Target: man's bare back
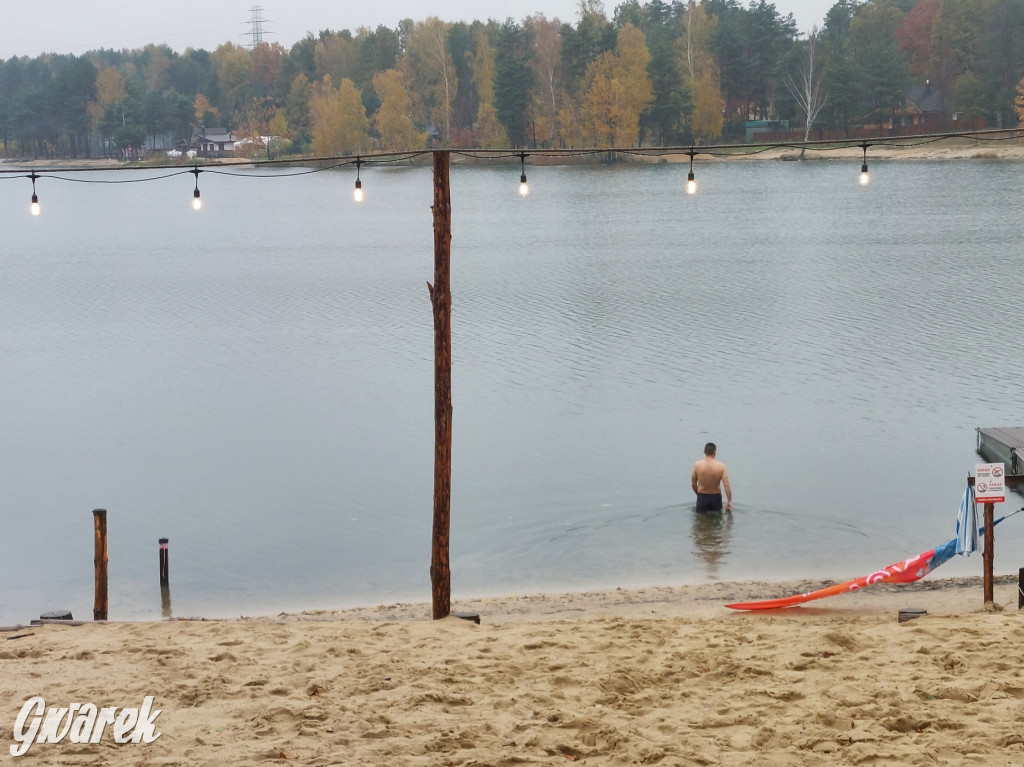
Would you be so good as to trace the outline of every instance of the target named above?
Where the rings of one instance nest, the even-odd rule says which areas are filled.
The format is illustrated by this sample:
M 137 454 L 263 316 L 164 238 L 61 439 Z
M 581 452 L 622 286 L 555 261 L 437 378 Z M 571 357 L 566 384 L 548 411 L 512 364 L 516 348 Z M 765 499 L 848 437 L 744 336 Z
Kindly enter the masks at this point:
M 691 485 L 694 493 L 698 495 L 698 506 L 702 500 L 701 496 L 719 496 L 719 510 L 721 493 L 723 487 L 727 502 L 725 508 L 731 510 L 732 498 L 732 492 L 727 467 L 715 458 L 716 449 L 713 443 L 709 443 L 705 448 L 705 454 L 703 458 L 694 463 L 691 479 Z

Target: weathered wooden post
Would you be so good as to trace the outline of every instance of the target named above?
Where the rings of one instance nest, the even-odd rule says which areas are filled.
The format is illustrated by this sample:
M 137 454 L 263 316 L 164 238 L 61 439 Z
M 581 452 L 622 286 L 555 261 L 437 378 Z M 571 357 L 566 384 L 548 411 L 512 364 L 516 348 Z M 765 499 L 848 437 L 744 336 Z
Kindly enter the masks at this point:
M 169 567 L 168 556 L 169 538 L 161 538 L 158 540 L 159 552 L 159 570 L 160 586 L 169 586 Z
M 432 207 L 433 217 L 435 267 L 434 284 L 427 284 L 433 310 L 435 358 L 435 457 L 432 544 L 430 572 L 432 588 L 432 619 L 442 619 L 450 614 L 450 572 L 449 549 L 452 427 L 451 370 L 451 324 L 450 262 L 451 216 L 449 170 L 449 151 L 433 151 L 434 198 Z
M 172 613 L 171 608 L 171 599 L 169 587 L 169 538 L 161 538 L 158 540 L 159 550 L 160 590 L 161 590 L 161 610 L 163 618 L 170 618 Z
M 994 601 L 993 581 L 994 565 L 994 503 L 984 503 L 984 539 L 983 562 L 984 571 L 983 582 L 983 598 L 985 605 Z
M 1020 568 L 1018 575 L 1018 610 L 1024 608 L 1024 568 Z
M 94 559 L 95 581 L 94 620 L 98 621 L 107 619 L 108 614 L 107 555 L 107 538 L 106 509 L 94 509 L 95 552 Z

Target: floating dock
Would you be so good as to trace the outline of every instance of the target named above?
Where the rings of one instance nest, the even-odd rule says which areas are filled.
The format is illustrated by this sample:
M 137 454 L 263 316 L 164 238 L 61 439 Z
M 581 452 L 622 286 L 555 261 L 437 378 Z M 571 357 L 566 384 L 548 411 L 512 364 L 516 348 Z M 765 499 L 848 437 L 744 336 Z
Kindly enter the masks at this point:
M 978 427 L 977 432 L 977 451 L 986 461 L 994 463 L 1004 463 L 1006 467 L 1006 485 L 1018 485 L 1024 483 L 1024 427 L 998 427 L 986 428 Z

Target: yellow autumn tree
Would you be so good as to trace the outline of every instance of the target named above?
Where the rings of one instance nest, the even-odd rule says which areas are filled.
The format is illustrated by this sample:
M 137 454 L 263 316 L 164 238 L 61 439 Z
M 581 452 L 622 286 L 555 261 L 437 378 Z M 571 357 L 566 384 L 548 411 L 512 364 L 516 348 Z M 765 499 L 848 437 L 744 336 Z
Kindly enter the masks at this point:
M 724 102 L 720 87 L 720 73 L 711 49 L 711 42 L 719 18 L 707 13 L 706 4 L 689 0 L 683 20 L 684 32 L 677 40 L 680 70 L 693 98 L 693 112 L 691 116 L 691 128 L 696 139 L 711 140 L 720 136 L 724 123 L 722 112 Z
M 195 118 L 198 123 L 202 124 L 204 120 L 204 116 L 208 113 L 212 114 L 216 119 L 220 119 L 219 110 L 211 104 L 206 96 L 201 93 L 196 95 L 193 104 L 193 110 Z
M 583 106 L 583 132 L 595 146 L 613 147 L 618 145 L 618 137 L 625 121 L 622 69 L 618 58 L 614 52 L 606 51 L 598 56 L 587 68 L 585 79 L 585 94 Z
M 229 42 L 221 45 L 210 55 L 215 66 L 220 100 L 219 107 L 223 116 L 229 118 L 249 101 L 249 93 L 252 89 L 252 58 L 250 52 L 244 47 L 235 45 Z
M 394 68 L 378 73 L 373 77 L 373 87 L 381 102 L 374 119 L 376 129 L 381 139 L 382 148 L 387 151 L 416 150 L 424 148 L 426 141 L 426 134 L 417 132 L 409 115 L 410 107 L 410 97 L 405 87 L 402 73 Z
M 557 137 L 563 144 L 567 143 L 571 146 L 581 146 L 587 143 L 584 133 L 586 129 L 582 113 L 575 97 L 567 93 L 563 97 L 557 115 Z
M 113 67 L 105 67 L 97 72 L 96 79 L 96 99 L 87 104 L 87 111 L 94 125 L 98 124 L 102 117 L 106 106 L 124 99 L 126 95 L 125 81 L 123 76 L 119 70 Z
M 587 69 L 583 109 L 585 130 L 597 145 L 614 146 L 635 146 L 639 140 L 639 118 L 652 101 L 652 85 L 646 70 L 650 57 L 643 33 L 631 24 L 626 24 L 619 33 L 615 52 L 607 51 L 598 56 Z
M 628 22 L 618 33 L 616 51 L 622 71 L 624 95 L 624 118 L 626 122 L 620 132 L 619 140 L 624 145 L 636 145 L 639 140 L 639 122 L 641 114 L 647 110 L 653 99 L 652 85 L 647 69 L 651 58 L 644 33 L 632 24 Z
M 313 153 L 323 156 L 366 153 L 370 148 L 369 124 L 359 91 L 350 79 L 343 79 L 337 90 L 333 86 L 330 76 L 325 76 L 312 95 L 310 105 Z
M 723 106 L 723 101 L 713 66 L 709 67 L 698 78 L 693 89 L 693 99 L 694 109 L 692 119 L 692 127 L 695 138 L 706 141 L 718 138 L 721 134 L 724 125 Z
M 277 109 L 273 117 L 270 121 L 268 127 L 270 136 L 279 138 L 288 136 L 289 128 L 283 109 Z
M 469 56 L 470 70 L 479 101 L 474 130 L 474 136 L 477 146 L 484 148 L 508 147 L 510 143 L 507 132 L 499 120 L 494 102 L 494 86 L 496 66 L 494 49 L 490 42 L 486 29 L 480 26 L 474 35 L 475 53 Z
M 372 147 L 372 140 L 369 133 L 370 125 L 362 100 L 361 94 L 352 80 L 346 78 L 342 80 L 338 93 L 338 100 L 340 108 L 341 118 L 340 124 L 341 128 L 340 138 L 341 152 L 348 154 L 357 154 L 369 152 Z

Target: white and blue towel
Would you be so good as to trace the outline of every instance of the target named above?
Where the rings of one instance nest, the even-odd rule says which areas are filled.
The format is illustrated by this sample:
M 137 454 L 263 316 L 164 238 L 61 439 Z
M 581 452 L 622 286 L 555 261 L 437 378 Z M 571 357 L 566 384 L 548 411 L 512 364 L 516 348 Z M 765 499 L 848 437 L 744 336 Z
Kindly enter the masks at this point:
M 979 523 L 977 514 L 973 487 L 967 485 L 958 510 L 957 523 L 956 554 L 968 555 L 979 548 Z

